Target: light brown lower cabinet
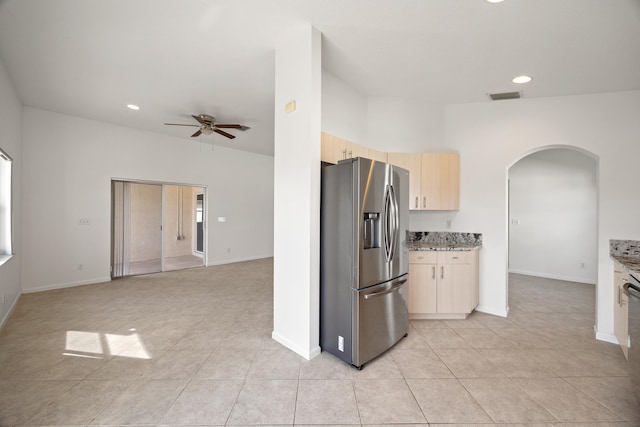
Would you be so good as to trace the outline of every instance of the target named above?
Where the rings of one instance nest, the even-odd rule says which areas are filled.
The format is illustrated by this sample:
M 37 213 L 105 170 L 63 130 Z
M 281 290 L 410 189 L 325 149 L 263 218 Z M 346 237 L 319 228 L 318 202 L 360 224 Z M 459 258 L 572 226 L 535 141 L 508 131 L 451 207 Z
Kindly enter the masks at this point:
M 478 249 L 469 251 L 412 251 L 409 255 L 409 284 L 408 301 L 410 318 L 417 319 L 464 319 L 476 308 L 479 299 L 478 278 Z
M 624 292 L 623 287 L 629 281 L 628 272 L 618 262 L 614 262 L 614 332 L 624 355 L 628 360 L 628 298 Z

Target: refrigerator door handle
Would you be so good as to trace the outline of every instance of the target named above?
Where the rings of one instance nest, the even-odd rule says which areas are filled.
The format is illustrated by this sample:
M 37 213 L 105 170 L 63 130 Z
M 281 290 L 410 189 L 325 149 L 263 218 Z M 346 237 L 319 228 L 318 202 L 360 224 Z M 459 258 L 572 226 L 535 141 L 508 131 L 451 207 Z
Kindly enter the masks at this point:
M 385 256 L 386 262 L 390 262 L 392 258 L 392 252 L 391 254 L 392 246 L 391 241 L 392 237 L 391 234 L 393 231 L 391 228 L 390 209 L 391 211 L 391 196 L 390 186 L 387 185 L 385 188 L 383 218 L 383 236 L 384 242 Z
M 363 299 L 369 299 L 375 297 L 384 295 L 392 292 L 402 287 L 407 281 L 407 279 L 403 279 L 395 283 L 391 288 L 390 288 L 383 291 L 373 293 L 365 295 Z
M 393 218 L 393 227 L 392 225 L 393 232 L 391 248 L 391 260 L 394 259 L 398 244 L 399 230 L 399 214 L 397 197 L 395 191 L 394 185 L 391 185 L 390 188 L 392 206 Z

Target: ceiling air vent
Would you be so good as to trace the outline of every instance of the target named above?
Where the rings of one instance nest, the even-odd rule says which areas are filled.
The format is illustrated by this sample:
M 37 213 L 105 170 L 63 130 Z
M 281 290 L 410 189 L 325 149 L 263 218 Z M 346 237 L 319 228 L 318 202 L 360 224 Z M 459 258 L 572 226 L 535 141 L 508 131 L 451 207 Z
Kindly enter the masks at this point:
M 502 93 L 497 93 L 489 94 L 490 98 L 495 101 L 500 100 L 517 99 L 521 98 L 521 93 L 519 92 L 506 92 Z

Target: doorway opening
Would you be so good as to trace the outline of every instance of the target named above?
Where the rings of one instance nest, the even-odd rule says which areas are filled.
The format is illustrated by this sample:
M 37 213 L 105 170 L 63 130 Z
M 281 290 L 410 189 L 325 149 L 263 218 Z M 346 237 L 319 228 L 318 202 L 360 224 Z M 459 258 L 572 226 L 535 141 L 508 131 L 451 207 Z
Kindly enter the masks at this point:
M 508 264 L 507 297 L 508 306 L 521 309 L 533 316 L 568 311 L 577 310 L 577 301 L 563 300 L 563 288 L 572 288 L 579 284 L 584 285 L 584 298 L 593 299 L 593 310 L 582 314 L 595 324 L 596 306 L 597 267 L 598 179 L 598 160 L 596 156 L 578 148 L 566 146 L 542 147 L 525 155 L 512 164 L 508 170 Z M 524 300 L 510 298 L 509 288 L 514 286 L 536 287 L 539 291 L 539 298 Z
M 111 278 L 206 266 L 205 208 L 206 202 L 206 190 L 205 186 L 119 180 L 113 179 L 112 184 L 112 210 Z

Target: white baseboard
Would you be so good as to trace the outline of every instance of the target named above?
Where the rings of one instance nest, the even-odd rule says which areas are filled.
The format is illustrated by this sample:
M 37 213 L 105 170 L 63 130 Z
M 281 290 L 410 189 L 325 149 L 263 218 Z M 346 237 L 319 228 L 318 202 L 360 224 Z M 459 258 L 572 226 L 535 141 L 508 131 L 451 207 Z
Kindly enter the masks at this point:
M 234 263 L 250 261 L 264 259 L 271 258 L 274 256 L 272 255 L 262 255 L 264 256 L 260 256 L 241 258 L 227 259 L 218 261 L 208 262 L 207 261 L 206 266 L 213 266 L 230 264 Z
M 568 276 L 559 275 L 527 271 L 514 269 L 509 269 L 509 273 L 519 274 L 524 275 L 545 278 L 564 281 L 593 285 L 595 285 L 595 282 L 586 281 L 585 278 L 580 277 Z
M 13 312 L 21 295 L 22 294 L 18 294 L 12 303 L 9 309 L 5 315 L 0 322 L 0 332 L 2 331 L 7 321 Z
M 35 288 L 23 289 L 23 293 L 33 293 L 46 291 L 73 287 L 87 285 L 103 283 L 112 281 L 110 277 L 97 278 L 73 282 L 44 286 Z
M 615 334 L 609 333 L 604 333 L 597 331 L 596 326 L 594 326 L 595 338 L 598 340 L 611 343 L 614 344 L 620 344 Z
M 313 359 L 321 353 L 321 348 L 318 346 L 310 349 L 306 349 L 299 346 L 295 343 L 277 333 L 278 332 L 272 331 L 272 338 L 276 341 L 308 360 Z
M 496 309 L 495 307 L 491 307 L 480 305 L 475 308 L 476 311 L 484 313 L 507 318 L 509 309 L 508 308 L 504 309 Z

